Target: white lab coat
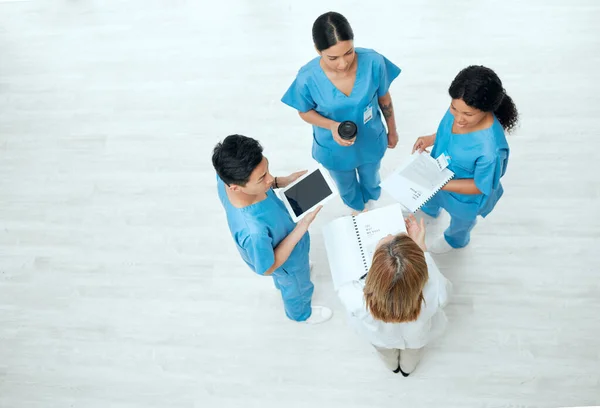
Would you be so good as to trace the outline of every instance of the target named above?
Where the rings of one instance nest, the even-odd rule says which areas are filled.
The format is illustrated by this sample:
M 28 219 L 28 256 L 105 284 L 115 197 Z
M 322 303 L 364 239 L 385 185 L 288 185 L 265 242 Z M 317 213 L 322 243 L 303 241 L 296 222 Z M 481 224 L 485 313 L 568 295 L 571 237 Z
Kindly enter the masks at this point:
M 386 323 L 379 320 L 375 320 L 367 310 L 363 292 L 365 280 L 356 280 L 343 285 L 338 289 L 338 295 L 347 310 L 350 324 L 358 334 L 377 347 L 392 349 L 420 349 L 443 332 L 448 321 L 442 308 L 446 305 L 452 285 L 441 273 L 435 264 L 430 254 L 426 252 L 425 255 L 429 278 L 423 290 L 424 302 L 417 320 L 404 323 Z

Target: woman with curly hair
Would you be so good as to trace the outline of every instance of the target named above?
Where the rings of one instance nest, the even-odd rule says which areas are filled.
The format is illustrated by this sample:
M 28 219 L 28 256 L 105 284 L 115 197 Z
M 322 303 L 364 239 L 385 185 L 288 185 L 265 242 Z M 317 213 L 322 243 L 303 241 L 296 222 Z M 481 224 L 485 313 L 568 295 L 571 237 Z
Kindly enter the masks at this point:
M 501 81 L 494 71 L 484 66 L 470 66 L 459 72 L 449 88 L 451 104 L 434 135 L 419 137 L 413 147 L 413 152 L 417 150 L 422 151 L 433 144 L 431 155 L 436 158 L 443 154 L 449 161 L 448 168 L 455 173 L 455 178 L 446 184 L 421 210 L 427 215 L 434 218 L 438 217 L 442 208 L 451 215 L 451 223 L 442 236 L 438 237 L 428 248 L 434 253 L 442 253 L 467 246 L 470 240 L 470 233 L 476 223 L 477 216 L 487 217 L 503 194 L 503 188 L 500 180 L 506 171 L 509 154 L 509 148 L 504 132 L 512 132 L 518 121 L 518 112 L 514 103 L 504 89 Z

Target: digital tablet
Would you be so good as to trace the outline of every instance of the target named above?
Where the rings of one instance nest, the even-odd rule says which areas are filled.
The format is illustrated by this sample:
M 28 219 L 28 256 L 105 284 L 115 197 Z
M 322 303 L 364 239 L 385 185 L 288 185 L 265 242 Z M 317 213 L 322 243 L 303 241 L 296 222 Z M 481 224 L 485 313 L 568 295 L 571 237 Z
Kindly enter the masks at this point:
M 291 184 L 282 189 L 277 190 L 277 195 L 283 202 L 286 208 L 294 221 L 297 222 L 317 207 L 327 202 L 337 194 L 337 189 L 333 181 L 327 172 L 321 167 L 317 167 L 316 169 L 309 171 L 304 175 Z

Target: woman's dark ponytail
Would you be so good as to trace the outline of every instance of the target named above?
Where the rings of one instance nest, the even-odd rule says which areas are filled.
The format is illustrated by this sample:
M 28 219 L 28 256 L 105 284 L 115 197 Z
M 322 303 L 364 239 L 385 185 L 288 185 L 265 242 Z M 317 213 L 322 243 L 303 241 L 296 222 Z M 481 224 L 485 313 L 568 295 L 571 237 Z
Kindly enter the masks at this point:
M 503 128 L 509 133 L 513 131 L 516 126 L 518 122 L 518 112 L 515 104 L 510 96 L 505 93 L 500 104 L 496 110 L 494 110 L 494 113 L 498 119 Z

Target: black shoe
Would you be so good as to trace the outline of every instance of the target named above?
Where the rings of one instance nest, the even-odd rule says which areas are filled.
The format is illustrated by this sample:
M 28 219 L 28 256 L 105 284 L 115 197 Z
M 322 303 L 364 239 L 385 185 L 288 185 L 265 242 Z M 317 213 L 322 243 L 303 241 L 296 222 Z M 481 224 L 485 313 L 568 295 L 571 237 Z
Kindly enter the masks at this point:
M 409 373 L 405 373 L 401 368 L 399 364 L 396 370 L 393 370 L 394 373 L 399 373 L 399 372 L 405 377 L 407 377 L 411 374 Z

